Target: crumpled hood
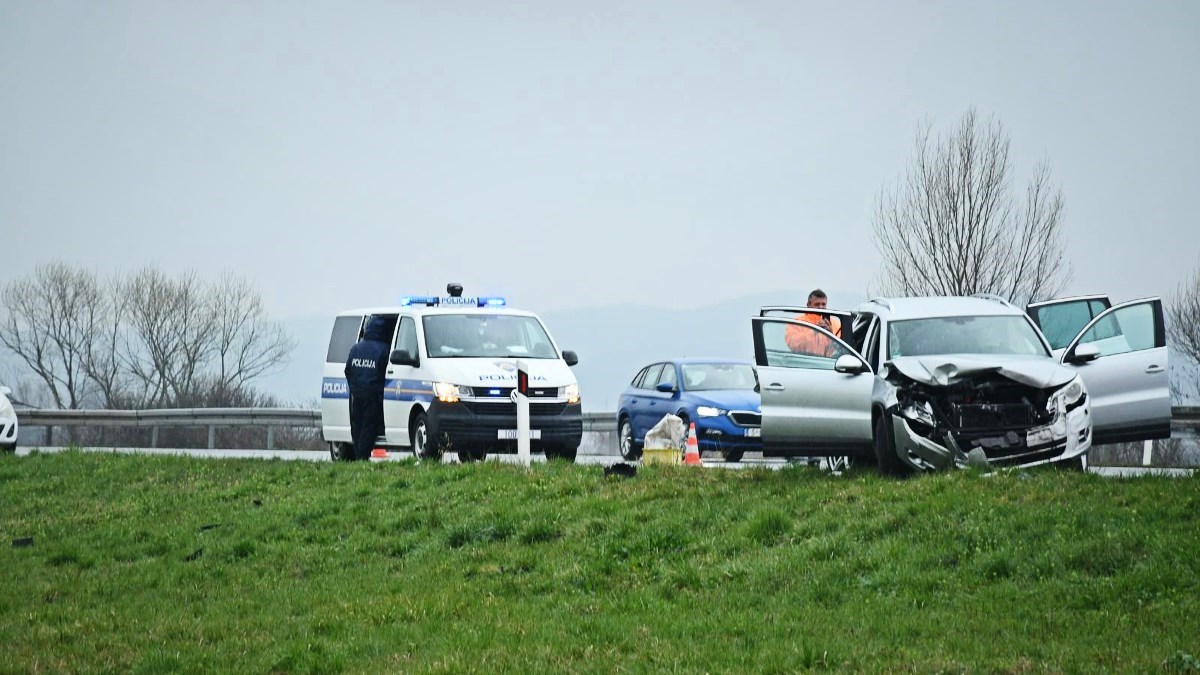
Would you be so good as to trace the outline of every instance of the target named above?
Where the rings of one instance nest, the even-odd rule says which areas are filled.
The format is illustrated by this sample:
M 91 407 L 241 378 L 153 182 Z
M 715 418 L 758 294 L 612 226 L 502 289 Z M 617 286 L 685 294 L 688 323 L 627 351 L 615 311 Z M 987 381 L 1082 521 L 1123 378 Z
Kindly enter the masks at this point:
M 760 411 L 760 394 L 752 390 L 738 389 L 729 389 L 727 390 L 706 390 L 685 392 L 699 405 L 708 405 L 727 410 L 739 410 Z
M 514 387 L 517 379 L 515 361 L 511 359 L 489 358 L 475 358 L 445 359 L 430 359 L 429 362 L 436 362 L 437 379 L 454 384 L 472 386 Z M 576 383 L 575 375 L 561 359 L 527 359 L 531 387 L 545 386 L 558 387 Z
M 1021 384 L 1042 389 L 1058 387 L 1066 384 L 1076 376 L 1076 372 L 1046 357 L 1010 355 L 970 355 L 939 355 L 898 357 L 886 363 L 910 379 L 930 386 L 947 386 L 981 375 L 995 373 Z

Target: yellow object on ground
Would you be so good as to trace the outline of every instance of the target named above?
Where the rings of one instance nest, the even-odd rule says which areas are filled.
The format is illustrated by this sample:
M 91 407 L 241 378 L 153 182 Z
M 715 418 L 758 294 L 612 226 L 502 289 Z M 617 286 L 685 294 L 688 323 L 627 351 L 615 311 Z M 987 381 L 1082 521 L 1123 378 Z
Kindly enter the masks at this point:
M 643 465 L 680 465 L 682 462 L 681 452 L 679 448 L 647 448 L 643 450 L 642 461 Z

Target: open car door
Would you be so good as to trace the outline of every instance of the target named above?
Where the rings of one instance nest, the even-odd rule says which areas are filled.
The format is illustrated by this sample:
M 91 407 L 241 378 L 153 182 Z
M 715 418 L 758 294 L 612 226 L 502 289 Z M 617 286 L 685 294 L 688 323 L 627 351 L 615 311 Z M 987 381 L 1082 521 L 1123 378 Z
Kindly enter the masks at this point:
M 1060 356 L 1062 363 L 1077 370 L 1086 384 L 1091 400 L 1094 444 L 1144 440 L 1169 437 L 1171 412 L 1168 373 L 1168 360 L 1162 303 L 1158 297 L 1122 303 L 1097 314 L 1067 346 Z
M 1088 323 L 1101 313 L 1112 306 L 1108 297 L 1103 295 L 1089 295 L 1050 300 L 1027 305 L 1026 312 L 1047 339 L 1054 355 L 1058 357 L 1074 338 L 1078 336 Z
M 763 454 L 775 457 L 808 456 L 850 456 L 860 454 L 872 441 L 871 412 L 872 372 L 862 356 L 829 330 L 806 322 L 774 316 L 759 316 L 751 319 L 761 399 Z

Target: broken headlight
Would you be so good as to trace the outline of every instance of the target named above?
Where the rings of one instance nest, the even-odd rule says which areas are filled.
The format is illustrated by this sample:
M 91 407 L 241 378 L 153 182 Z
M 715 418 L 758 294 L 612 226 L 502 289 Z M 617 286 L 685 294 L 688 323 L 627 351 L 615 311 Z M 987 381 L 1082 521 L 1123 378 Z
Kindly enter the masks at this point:
M 1077 374 L 1069 383 L 1052 394 L 1047 403 L 1047 410 L 1052 413 L 1058 411 L 1067 412 L 1078 406 L 1086 396 L 1086 389 L 1081 378 Z
M 932 407 L 928 401 L 914 401 L 899 410 L 900 414 L 907 419 L 915 421 L 930 427 L 936 427 Z

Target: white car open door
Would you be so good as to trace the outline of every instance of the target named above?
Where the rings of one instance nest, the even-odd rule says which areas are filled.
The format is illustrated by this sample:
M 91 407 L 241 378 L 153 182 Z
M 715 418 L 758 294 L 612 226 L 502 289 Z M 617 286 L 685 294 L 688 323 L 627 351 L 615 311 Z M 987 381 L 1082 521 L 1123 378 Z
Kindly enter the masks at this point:
M 1162 303 L 1158 297 L 1119 304 L 1096 315 L 1062 352 L 1060 359 L 1064 364 L 1077 370 L 1085 382 L 1090 396 L 1093 421 L 1093 444 L 1135 441 L 1169 437 L 1171 412 L 1168 373 L 1168 358 Z
M 862 356 L 828 330 L 806 322 L 774 316 L 752 317 L 755 357 L 760 385 L 764 456 L 786 457 L 797 456 L 852 456 L 858 454 L 872 442 L 871 413 L 872 372 Z

